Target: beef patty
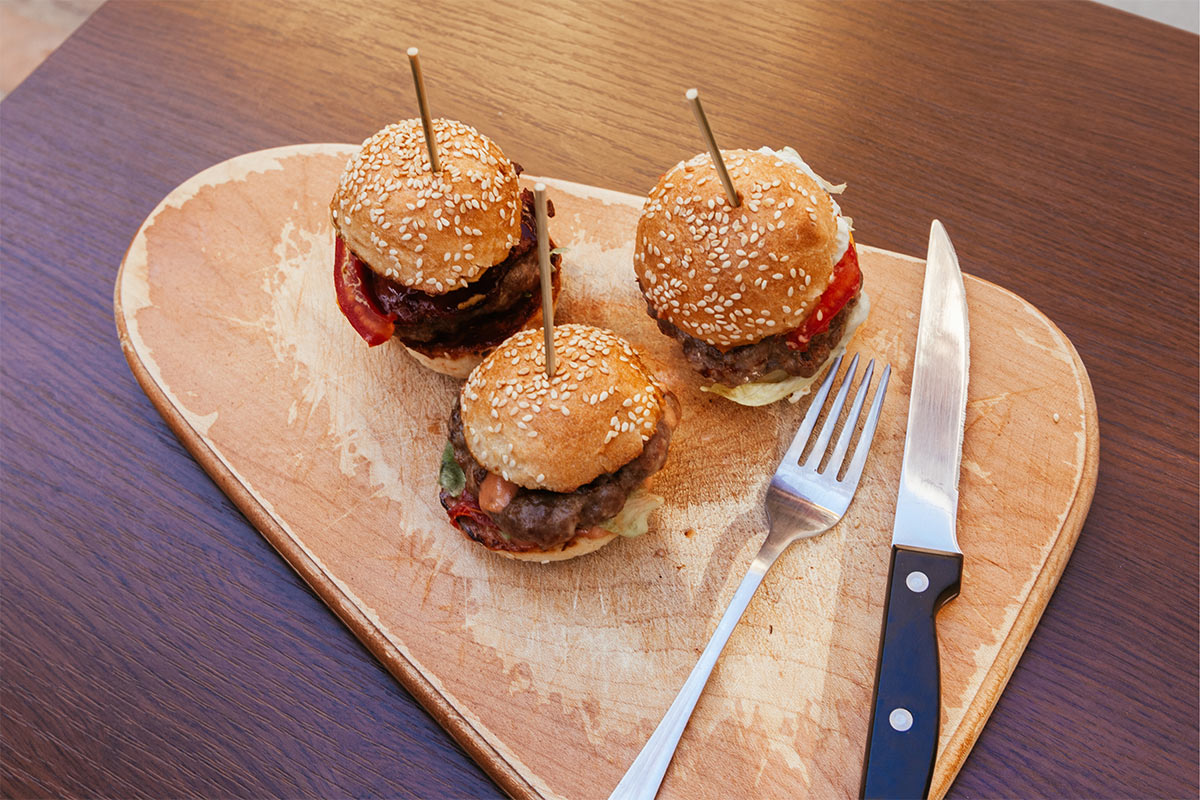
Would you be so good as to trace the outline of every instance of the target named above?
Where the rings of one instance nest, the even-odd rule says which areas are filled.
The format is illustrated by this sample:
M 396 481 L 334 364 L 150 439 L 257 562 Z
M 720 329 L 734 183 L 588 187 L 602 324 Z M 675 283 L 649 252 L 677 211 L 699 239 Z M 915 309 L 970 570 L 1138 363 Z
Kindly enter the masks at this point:
M 666 462 L 672 430 L 665 420 L 669 416 L 677 418 L 679 414 L 664 414 L 651 437 L 645 442 L 641 454 L 614 472 L 605 474 L 571 492 L 564 493 L 520 487 L 508 505 L 501 511 L 487 514 L 506 538 L 489 537 L 487 531 L 468 528 L 470 521 L 463 520 L 463 531 L 489 548 L 516 551 L 547 550 L 569 543 L 581 530 L 585 531 L 617 515 L 631 493 Z M 459 405 L 457 401 L 450 417 L 449 436 L 456 461 L 466 476 L 466 490 L 476 497 L 488 471 L 476 461 L 466 445 Z M 673 395 L 667 394 L 665 402 L 678 403 Z
M 394 315 L 394 335 L 405 344 L 430 356 L 457 355 L 464 351 L 480 351 L 495 346 L 522 327 L 540 304 L 540 278 L 533 193 L 524 188 L 521 193 L 521 236 L 504 261 L 485 270 L 479 278 L 465 287 L 439 295 L 429 294 L 403 285 L 368 269 L 365 287 L 385 314 Z M 554 289 L 559 288 L 561 255 L 553 254 L 551 260 Z M 547 203 L 547 215 L 554 216 L 552 203 Z
M 758 380 L 774 372 L 782 371 L 790 375 L 810 377 L 820 369 L 844 334 L 847 320 L 858 301 L 857 294 L 833 317 L 827 330 L 812 337 L 805 350 L 796 350 L 788 344 L 787 333 L 767 337 L 756 343 L 737 347 L 725 352 L 681 330 L 669 322 L 657 316 L 653 307 L 647 304 L 648 314 L 655 319 L 661 332 L 676 339 L 682 344 L 684 356 L 695 370 L 707 379 L 732 387 Z

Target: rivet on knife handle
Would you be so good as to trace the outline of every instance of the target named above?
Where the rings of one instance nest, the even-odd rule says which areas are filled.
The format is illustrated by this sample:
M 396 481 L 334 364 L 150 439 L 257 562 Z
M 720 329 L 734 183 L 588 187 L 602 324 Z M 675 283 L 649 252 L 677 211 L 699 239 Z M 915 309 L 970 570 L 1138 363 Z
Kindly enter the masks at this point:
M 935 616 L 940 607 L 959 593 L 963 555 L 893 546 L 871 719 L 868 730 L 867 753 L 860 796 L 869 800 L 909 800 L 928 796 L 937 751 L 940 722 L 940 671 Z

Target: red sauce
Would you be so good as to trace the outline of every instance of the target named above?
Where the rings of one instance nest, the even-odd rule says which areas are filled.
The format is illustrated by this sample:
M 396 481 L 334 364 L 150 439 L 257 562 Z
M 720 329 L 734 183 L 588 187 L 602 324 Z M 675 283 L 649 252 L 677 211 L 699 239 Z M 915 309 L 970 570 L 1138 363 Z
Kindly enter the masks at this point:
M 496 473 L 489 473 L 480 486 L 478 502 L 481 509 L 490 513 L 497 513 L 503 510 L 512 500 L 520 488 L 517 484 L 506 480 Z

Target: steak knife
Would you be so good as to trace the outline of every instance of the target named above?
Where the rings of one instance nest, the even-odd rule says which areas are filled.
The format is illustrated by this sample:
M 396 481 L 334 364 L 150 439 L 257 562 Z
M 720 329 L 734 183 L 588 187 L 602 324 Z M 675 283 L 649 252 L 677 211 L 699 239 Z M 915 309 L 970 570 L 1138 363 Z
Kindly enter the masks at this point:
M 925 798 L 930 790 L 940 728 L 940 669 L 935 617 L 942 606 L 959 594 L 963 560 L 955 532 L 969 365 L 967 308 L 963 279 L 951 241 L 940 221 L 932 222 L 924 280 L 906 434 L 875 685 L 860 796 L 869 800 Z

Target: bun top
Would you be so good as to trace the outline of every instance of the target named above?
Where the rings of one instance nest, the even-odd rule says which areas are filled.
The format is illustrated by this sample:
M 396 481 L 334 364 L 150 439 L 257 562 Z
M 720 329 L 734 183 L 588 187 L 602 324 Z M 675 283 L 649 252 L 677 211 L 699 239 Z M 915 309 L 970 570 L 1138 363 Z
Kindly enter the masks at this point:
M 330 206 L 334 225 L 351 249 L 375 272 L 411 288 L 437 295 L 465 286 L 490 267 L 504 260 L 520 238 L 521 203 L 517 169 L 492 141 L 464 123 L 445 119 L 433 119 L 441 171 L 431 172 L 421 120 L 411 119 L 391 124 L 369 137 L 346 165 Z
M 833 268 L 849 242 L 849 223 L 812 171 L 790 148 L 778 152 L 765 148 L 759 151 L 735 150 L 721 152 L 742 202 L 739 207 L 730 206 L 709 153 L 700 154 L 668 171 L 650 192 L 637 227 L 634 264 L 640 287 L 657 315 L 692 336 L 725 351 L 795 329 L 805 320 L 830 282 Z
M 466 443 L 473 456 L 484 468 L 526 488 L 568 493 L 605 473 L 613 472 L 639 456 L 663 413 L 666 393 L 629 344 L 611 332 L 586 325 L 568 324 L 554 327 L 556 374 L 552 380 L 546 377 L 542 328 L 528 329 L 515 334 L 490 355 L 471 374 L 461 390 L 461 415 Z

